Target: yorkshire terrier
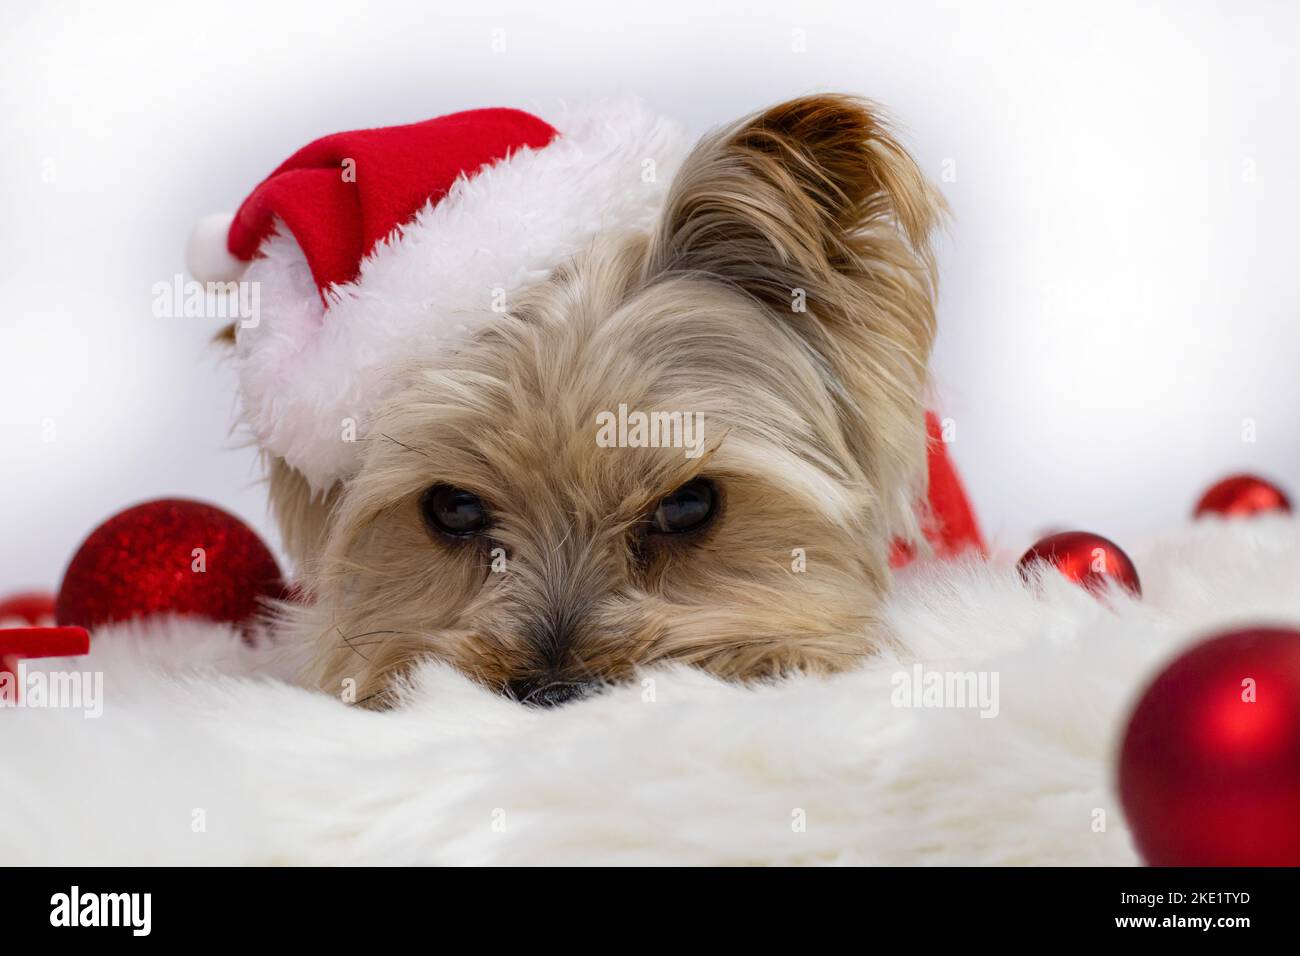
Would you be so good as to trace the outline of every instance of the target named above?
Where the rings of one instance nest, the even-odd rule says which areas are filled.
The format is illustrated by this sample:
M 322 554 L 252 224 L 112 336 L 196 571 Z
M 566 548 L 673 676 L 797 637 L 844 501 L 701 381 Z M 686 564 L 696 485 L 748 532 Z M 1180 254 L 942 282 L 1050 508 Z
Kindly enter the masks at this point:
M 677 171 L 654 229 L 606 235 L 516 298 L 503 320 L 484 324 L 463 347 L 423 360 L 371 427 L 360 472 L 321 498 L 283 460 L 270 461 L 271 504 L 311 600 L 286 608 L 287 627 L 312 645 L 311 679 L 335 694 L 349 677 L 366 705 L 384 707 L 413 663 L 440 658 L 489 688 L 529 704 L 553 705 L 663 662 L 683 662 L 731 680 L 850 668 L 886 639 L 878 613 L 889 584 L 891 547 L 896 540 L 920 542 L 917 511 L 926 483 L 925 387 L 935 323 L 935 268 L 929 239 L 945 213 L 942 201 L 870 103 L 845 95 L 816 95 L 785 102 L 705 137 Z

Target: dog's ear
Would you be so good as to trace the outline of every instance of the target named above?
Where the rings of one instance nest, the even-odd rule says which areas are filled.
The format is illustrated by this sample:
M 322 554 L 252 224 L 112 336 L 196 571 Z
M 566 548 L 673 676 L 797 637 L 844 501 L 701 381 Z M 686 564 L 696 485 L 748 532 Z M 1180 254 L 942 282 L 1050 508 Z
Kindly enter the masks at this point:
M 271 510 L 279 530 L 283 547 L 293 564 L 300 581 L 309 581 L 329 530 L 329 521 L 341 493 L 337 484 L 323 494 L 315 492 L 305 477 L 281 458 L 263 450 L 262 455 L 267 481 Z M 230 323 L 213 335 L 211 343 L 233 354 L 236 343 L 236 323 Z
M 825 364 L 849 446 L 870 476 L 889 489 L 899 480 L 914 493 L 924 469 L 923 391 L 934 332 L 934 262 L 929 239 L 945 213 L 944 203 L 870 103 L 847 95 L 814 95 L 778 105 L 704 139 L 689 156 L 672 184 L 647 265 L 646 281 L 681 275 L 722 282 L 762 302 L 778 319 L 792 324 Z
M 300 577 L 309 575 L 324 545 L 330 518 L 340 494 L 337 484 L 324 494 L 315 493 L 306 478 L 281 458 L 263 450 L 262 456 L 267 479 L 270 507 L 281 534 L 281 542 Z M 233 352 L 236 342 L 236 325 L 231 323 L 218 331 L 211 340 L 214 345 Z
M 315 569 L 316 562 L 323 550 L 331 518 L 341 493 L 340 487 L 336 484 L 323 494 L 314 493 L 304 475 L 276 456 L 266 454 L 266 461 L 271 509 L 281 534 L 281 541 L 299 574 L 309 578 Z

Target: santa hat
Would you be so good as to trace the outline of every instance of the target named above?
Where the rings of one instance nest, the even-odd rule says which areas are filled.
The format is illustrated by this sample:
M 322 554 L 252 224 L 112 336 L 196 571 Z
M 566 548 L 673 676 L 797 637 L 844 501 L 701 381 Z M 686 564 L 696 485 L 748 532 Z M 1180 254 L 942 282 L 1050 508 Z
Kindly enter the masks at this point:
M 632 102 L 564 114 L 551 123 L 516 109 L 479 109 L 402 126 L 334 134 L 315 141 L 292 155 L 254 189 L 233 216 L 210 217 L 199 224 L 186 250 L 190 272 L 198 281 L 243 281 L 256 289 L 256 314 L 239 322 L 236 345 L 243 415 L 264 447 L 301 472 L 318 493 L 355 471 L 365 428 L 383 402 L 403 382 L 392 373 L 406 357 L 428 347 L 450 347 L 524 285 L 535 281 L 608 229 L 649 229 L 687 144 L 679 128 Z

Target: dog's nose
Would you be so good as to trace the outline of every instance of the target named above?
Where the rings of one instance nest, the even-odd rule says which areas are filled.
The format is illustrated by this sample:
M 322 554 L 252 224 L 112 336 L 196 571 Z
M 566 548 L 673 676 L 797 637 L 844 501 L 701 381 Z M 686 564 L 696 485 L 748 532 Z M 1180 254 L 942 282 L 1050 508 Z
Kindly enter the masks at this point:
M 544 707 L 554 707 L 579 698 L 584 694 L 587 688 L 585 684 L 569 682 L 538 682 L 537 681 L 512 681 L 509 686 L 511 695 L 520 702 L 529 705 Z

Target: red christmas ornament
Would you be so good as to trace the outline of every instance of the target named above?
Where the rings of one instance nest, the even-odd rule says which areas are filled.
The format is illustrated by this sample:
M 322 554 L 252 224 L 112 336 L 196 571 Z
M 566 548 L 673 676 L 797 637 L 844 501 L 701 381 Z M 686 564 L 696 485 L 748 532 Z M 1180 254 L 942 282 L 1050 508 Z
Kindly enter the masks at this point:
M 1031 567 L 1040 562 L 1051 564 L 1066 577 L 1095 592 L 1102 592 L 1109 581 L 1121 586 L 1138 596 L 1142 593 L 1136 567 L 1120 547 L 1105 537 L 1083 531 L 1071 531 L 1053 534 L 1041 539 L 1020 558 L 1016 566 L 1024 578 L 1028 579 Z
M 1195 507 L 1195 517 L 1213 514 L 1230 518 L 1240 518 L 1271 511 L 1292 512 L 1291 503 L 1285 492 L 1275 485 L 1259 477 L 1247 474 L 1240 474 L 1223 479 L 1206 491 Z
M 247 623 L 260 611 L 262 598 L 280 598 L 284 590 L 276 561 L 258 535 L 237 518 L 213 506 L 192 500 L 162 499 L 132 507 L 107 520 L 88 537 L 70 562 L 58 595 L 56 613 L 59 623 L 93 628 L 106 623 L 165 613 L 200 616 L 217 622 Z
M 1256 629 L 1227 633 L 1194 646 L 1163 670 L 1142 696 L 1129 721 L 1120 753 L 1118 787 L 1124 811 L 1144 861 L 1156 866 L 1300 866 L 1300 630 Z
M 50 593 L 33 591 L 14 594 L 0 601 L 0 674 L 16 673 L 19 660 L 29 658 L 75 656 L 88 653 L 88 634 L 84 629 L 77 627 L 54 627 L 55 597 Z
M 14 594 L 0 601 L 0 628 L 13 627 L 44 626 L 54 625 L 55 619 L 55 596 L 47 592 L 30 591 Z

